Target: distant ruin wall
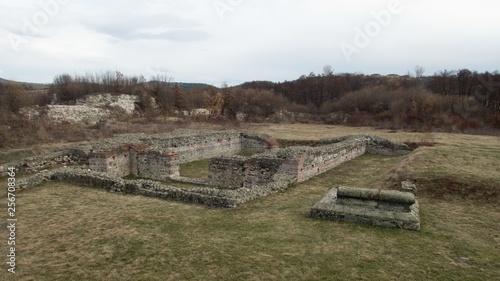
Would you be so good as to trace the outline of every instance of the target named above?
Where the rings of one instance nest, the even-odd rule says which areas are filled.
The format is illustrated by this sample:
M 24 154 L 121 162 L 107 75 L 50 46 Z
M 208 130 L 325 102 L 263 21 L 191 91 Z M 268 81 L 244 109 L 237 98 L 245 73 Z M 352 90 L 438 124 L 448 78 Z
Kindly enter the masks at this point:
M 323 143 L 338 143 L 343 142 L 347 140 L 357 140 L 362 141 L 366 143 L 366 152 L 373 154 L 385 155 L 389 156 L 404 155 L 409 153 L 413 150 L 406 145 L 402 143 L 394 142 L 388 139 L 381 137 L 373 135 L 352 135 L 350 136 L 346 136 L 334 138 L 327 138 L 319 140 Z
M 280 144 L 276 140 L 265 135 L 253 134 L 245 132 L 241 134 L 241 152 L 246 153 L 261 153 L 269 149 L 278 148 Z
M 240 152 L 242 147 L 240 137 L 240 133 L 236 132 L 218 132 L 220 133 L 206 134 L 202 134 L 199 136 L 194 136 L 178 137 L 165 140 L 159 140 L 162 147 L 168 147 L 170 150 L 179 154 L 179 159 L 180 163 L 186 163 L 217 156 L 235 154 Z

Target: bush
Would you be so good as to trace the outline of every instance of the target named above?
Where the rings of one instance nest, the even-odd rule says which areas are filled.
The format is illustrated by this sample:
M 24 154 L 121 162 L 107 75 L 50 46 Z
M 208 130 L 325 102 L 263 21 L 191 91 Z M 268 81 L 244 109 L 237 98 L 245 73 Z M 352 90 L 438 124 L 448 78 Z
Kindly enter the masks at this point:
M 4 109 L 17 114 L 19 111 L 19 109 L 28 105 L 28 99 L 26 95 L 19 84 L 14 83 L 10 83 L 5 86 L 4 92 L 2 96 L 2 104 L 4 105 Z

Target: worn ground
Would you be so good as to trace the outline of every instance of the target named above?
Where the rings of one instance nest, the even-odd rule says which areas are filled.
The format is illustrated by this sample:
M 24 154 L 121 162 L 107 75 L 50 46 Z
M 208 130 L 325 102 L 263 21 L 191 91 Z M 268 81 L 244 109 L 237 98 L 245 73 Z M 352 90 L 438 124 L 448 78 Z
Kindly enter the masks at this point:
M 420 146 L 411 155 L 396 157 L 365 155 L 342 165 L 314 179 L 295 186 L 284 192 L 256 200 L 234 209 L 218 209 L 151 198 L 113 194 L 101 190 L 59 183 L 50 183 L 17 194 L 18 227 L 16 236 L 18 261 L 15 276 L 7 275 L 7 264 L 2 262 L 0 280 L 496 280 L 500 274 L 500 208 L 499 204 L 500 166 L 500 139 L 496 137 L 448 134 L 390 133 L 367 128 L 351 128 L 335 126 L 296 125 L 255 125 L 247 128 L 253 131 L 270 134 L 277 138 L 310 139 L 362 133 L 377 134 L 398 141 L 432 144 L 434 146 Z M 419 190 L 422 231 L 415 232 L 338 222 L 308 219 L 309 208 L 334 184 L 379 188 L 390 188 L 399 179 L 416 179 Z M 206 172 L 200 170 L 207 162 L 202 161 L 196 164 L 184 166 L 181 172 L 194 176 L 206 177 Z M 0 232 L 2 239 L 0 256 L 5 258 L 7 230 L 2 226 Z M 0 198 L 5 210 L 7 205 L 4 190 Z

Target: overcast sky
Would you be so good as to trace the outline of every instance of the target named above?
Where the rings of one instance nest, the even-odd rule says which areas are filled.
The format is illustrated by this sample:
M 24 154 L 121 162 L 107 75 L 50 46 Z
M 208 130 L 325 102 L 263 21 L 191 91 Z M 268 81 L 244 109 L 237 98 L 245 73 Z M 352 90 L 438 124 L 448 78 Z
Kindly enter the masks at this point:
M 464 1 L 397 0 L 204 0 L 109 0 L 0 0 L 0 77 L 20 81 L 51 83 L 55 75 L 63 73 L 76 74 L 97 73 L 109 70 L 118 70 L 127 75 L 143 75 L 148 79 L 154 75 L 166 75 L 179 82 L 201 82 L 219 86 L 224 82 L 234 85 L 247 81 L 258 80 L 282 81 L 296 79 L 311 72 L 322 74 L 324 65 L 331 65 L 335 73 L 348 72 L 391 74 L 405 74 L 417 65 L 425 67 L 425 76 L 440 70 L 465 68 L 481 71 L 494 71 L 500 69 L 500 2 L 492 0 Z

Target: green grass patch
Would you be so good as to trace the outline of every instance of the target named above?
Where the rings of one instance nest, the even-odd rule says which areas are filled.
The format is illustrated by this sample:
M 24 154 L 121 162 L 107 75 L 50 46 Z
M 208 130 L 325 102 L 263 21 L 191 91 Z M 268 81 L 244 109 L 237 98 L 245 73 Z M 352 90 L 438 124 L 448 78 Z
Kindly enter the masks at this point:
M 209 163 L 210 159 L 204 159 L 202 160 L 185 163 L 180 165 L 180 176 L 184 177 L 195 178 L 208 179 L 208 171 Z

